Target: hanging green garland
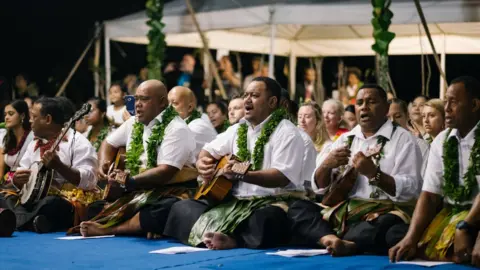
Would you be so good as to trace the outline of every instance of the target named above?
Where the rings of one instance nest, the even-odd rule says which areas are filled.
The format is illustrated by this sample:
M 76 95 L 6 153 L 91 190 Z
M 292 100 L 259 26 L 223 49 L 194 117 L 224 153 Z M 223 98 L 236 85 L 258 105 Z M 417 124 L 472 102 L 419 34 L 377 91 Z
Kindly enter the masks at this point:
M 162 115 L 162 121 L 156 123 L 152 130 L 152 132 L 147 142 L 147 164 L 146 169 L 150 169 L 157 166 L 157 148 L 163 141 L 166 128 L 169 124 L 178 114 L 173 108 L 172 106 L 168 106 L 164 111 Z M 139 122 L 135 122 L 132 133 L 132 141 L 126 154 L 126 167 L 132 176 L 137 175 L 140 171 L 141 162 L 140 157 L 144 151 L 143 142 L 143 137 L 144 125 Z
M 444 196 L 453 200 L 455 204 L 459 204 L 470 199 L 473 191 L 477 185 L 476 175 L 480 173 L 480 163 L 477 162 L 480 158 L 480 123 L 476 127 L 474 134 L 475 141 L 469 158 L 469 165 L 466 172 L 463 177 L 464 182 L 464 186 L 459 186 L 459 182 L 460 174 L 459 176 L 460 169 L 458 149 L 458 141 L 456 137 L 449 137 L 451 130 L 451 128 L 447 133 L 443 148 L 444 181 L 443 190 Z
M 186 119 L 186 123 L 187 125 L 194 120 L 199 119 L 197 118 L 201 118 L 201 113 L 197 110 L 193 110 L 193 111 L 190 116 Z
M 109 128 L 108 126 L 104 126 L 100 131 L 95 141 L 93 142 L 91 142 L 96 151 L 98 152 L 99 148 L 100 148 L 101 144 L 108 134 L 109 132 Z M 91 129 L 87 137 L 89 141 L 91 141 L 92 131 Z
M 163 17 L 164 0 L 147 0 L 146 5 L 146 14 L 149 19 L 146 24 L 150 27 L 150 29 L 147 35 L 149 40 L 149 44 L 147 46 L 147 52 L 148 74 L 149 79 L 153 79 L 162 80 L 162 64 L 164 59 L 166 46 L 165 35 L 163 32 L 165 25 L 162 21 Z
M 268 142 L 271 135 L 275 130 L 280 122 L 284 119 L 286 119 L 287 113 L 284 109 L 278 109 L 273 112 L 270 118 L 263 128 L 260 135 L 257 140 L 255 144 L 253 153 L 253 157 L 248 149 L 247 136 L 248 127 L 246 123 L 241 124 L 238 130 L 237 146 L 239 150 L 238 149 L 237 155 L 239 159 L 243 161 L 252 160 L 252 170 L 260 170 L 262 167 L 264 156 L 264 152 L 265 146 Z

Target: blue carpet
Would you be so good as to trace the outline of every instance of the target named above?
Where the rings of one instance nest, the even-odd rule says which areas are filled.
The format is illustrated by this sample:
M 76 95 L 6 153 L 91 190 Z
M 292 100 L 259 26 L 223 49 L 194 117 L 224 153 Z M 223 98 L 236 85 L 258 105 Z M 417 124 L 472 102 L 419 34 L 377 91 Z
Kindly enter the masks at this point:
M 147 252 L 158 249 L 181 245 L 178 243 L 167 240 L 150 241 L 142 238 L 124 237 L 72 241 L 58 240 L 54 238 L 65 236 L 64 233 L 60 233 L 39 235 L 34 233 L 16 232 L 12 238 L 0 238 L 0 270 L 13 269 L 17 270 L 26 269 L 161 269 L 255 269 L 334 269 L 338 270 L 345 269 L 361 270 L 366 269 L 427 269 L 422 267 L 390 264 L 387 257 L 377 256 L 358 256 L 343 258 L 333 258 L 329 256 L 319 256 L 307 258 L 288 258 L 266 255 L 264 250 L 239 249 L 224 251 L 212 251 L 187 254 L 169 255 L 151 254 Z M 440 270 L 452 269 L 459 270 L 472 268 L 455 265 L 447 265 L 433 268 Z

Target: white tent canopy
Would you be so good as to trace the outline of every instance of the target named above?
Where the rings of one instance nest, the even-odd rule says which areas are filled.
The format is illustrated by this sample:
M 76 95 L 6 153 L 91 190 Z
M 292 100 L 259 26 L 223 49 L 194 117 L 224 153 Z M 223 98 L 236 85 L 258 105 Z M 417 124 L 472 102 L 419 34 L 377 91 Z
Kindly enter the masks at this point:
M 371 20 L 373 10 L 370 1 L 364 0 L 282 0 L 197 0 L 192 2 L 201 28 L 205 33 L 211 49 L 225 49 L 242 52 L 265 53 L 278 55 L 289 56 L 292 63 L 289 68 L 295 68 L 294 64 L 296 57 L 330 56 L 354 56 L 375 55 L 370 46 L 373 44 Z M 426 19 L 430 22 L 429 27 L 437 52 L 442 54 L 444 60 L 446 54 L 480 54 L 480 2 L 475 0 L 438 0 L 436 1 L 421 1 Z M 398 55 L 427 54 L 432 53 L 412 0 L 395 0 L 390 7 L 394 15 L 390 29 L 397 35 L 391 44 L 389 50 L 389 55 Z M 164 17 L 166 40 L 169 46 L 191 47 L 202 48 L 203 44 L 196 30 L 183 0 L 176 0 L 164 5 Z M 146 18 L 145 12 L 139 12 L 114 20 L 105 22 L 105 28 L 107 73 L 109 74 L 109 41 L 113 40 L 131 43 L 148 44 Z M 269 61 L 272 68 L 274 61 Z

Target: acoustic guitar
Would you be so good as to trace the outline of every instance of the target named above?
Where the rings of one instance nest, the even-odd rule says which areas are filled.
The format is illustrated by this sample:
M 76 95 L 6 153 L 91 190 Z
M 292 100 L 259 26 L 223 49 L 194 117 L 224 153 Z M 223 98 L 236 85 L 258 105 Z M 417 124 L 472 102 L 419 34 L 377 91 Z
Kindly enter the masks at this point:
M 109 202 L 113 202 L 119 198 L 124 194 L 125 190 L 125 182 L 129 172 L 125 172 L 125 166 L 126 148 L 122 147 L 118 149 L 115 160 L 111 165 L 107 174 L 108 176 L 115 172 L 115 177 L 114 181 L 108 181 L 104 191 L 103 199 Z
M 218 203 L 225 199 L 228 194 L 232 188 L 233 184 L 232 182 L 223 176 L 224 169 L 229 162 L 235 162 L 231 169 L 235 173 L 245 175 L 248 171 L 250 169 L 251 163 L 247 161 L 242 163 L 234 154 L 222 157 L 217 163 L 216 166 L 214 176 L 212 180 L 208 182 L 204 182 L 195 195 L 194 199 L 206 198 Z
M 357 170 L 353 166 L 349 165 L 346 165 L 341 168 L 342 171 L 333 177 L 334 179 L 331 183 L 326 192 L 324 198 L 323 196 L 322 204 L 326 206 L 332 207 L 347 199 L 355 184 L 358 174 Z M 383 146 L 379 145 L 370 151 L 370 154 L 366 155 L 367 158 L 371 158 L 376 156 L 380 154 L 382 147 Z

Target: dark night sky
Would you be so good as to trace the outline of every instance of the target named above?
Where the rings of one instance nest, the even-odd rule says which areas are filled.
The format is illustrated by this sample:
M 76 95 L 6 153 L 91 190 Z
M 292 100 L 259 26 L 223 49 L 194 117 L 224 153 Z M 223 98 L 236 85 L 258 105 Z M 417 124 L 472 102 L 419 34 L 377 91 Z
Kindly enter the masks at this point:
M 0 4 L 0 75 L 12 79 L 18 72 L 25 72 L 39 85 L 42 92 L 46 94 L 53 94 L 56 90 L 55 83 L 49 82 L 49 78 L 53 78 L 54 82 L 61 84 L 93 35 L 94 22 L 112 19 L 144 9 L 144 0 L 138 0 L 91 0 L 75 1 L 53 0 L 38 1 L 30 0 L 2 0 Z M 391 75 L 400 97 L 409 101 L 415 95 L 420 93 L 421 81 L 420 56 L 394 56 L 390 58 Z M 113 75 L 114 79 L 120 79 L 127 73 L 136 73 L 145 63 L 145 46 L 118 43 L 128 56 L 124 59 L 112 44 L 112 65 L 117 68 L 117 72 Z M 88 59 L 93 57 L 92 50 L 83 63 L 67 88 L 68 96 L 81 102 L 93 94 L 93 81 L 92 76 L 88 69 Z M 449 80 L 460 75 L 471 75 L 479 77 L 480 63 L 480 56 L 456 55 L 447 56 L 447 76 Z M 344 61 L 347 66 L 355 65 L 363 70 L 374 67 L 373 57 L 345 57 Z M 338 58 L 326 58 L 324 66 L 324 78 L 325 86 L 330 89 Z M 430 85 L 432 96 L 438 95 L 439 76 L 431 56 L 432 78 Z M 192 50 L 181 48 L 168 48 L 167 53 L 167 60 L 179 60 L 182 54 Z M 281 68 L 286 60 L 284 57 L 276 57 L 277 78 L 280 78 Z M 242 60 L 245 67 L 244 72 L 248 72 L 251 55 L 243 54 Z M 308 64 L 307 59 L 299 59 L 298 78 L 302 67 Z

